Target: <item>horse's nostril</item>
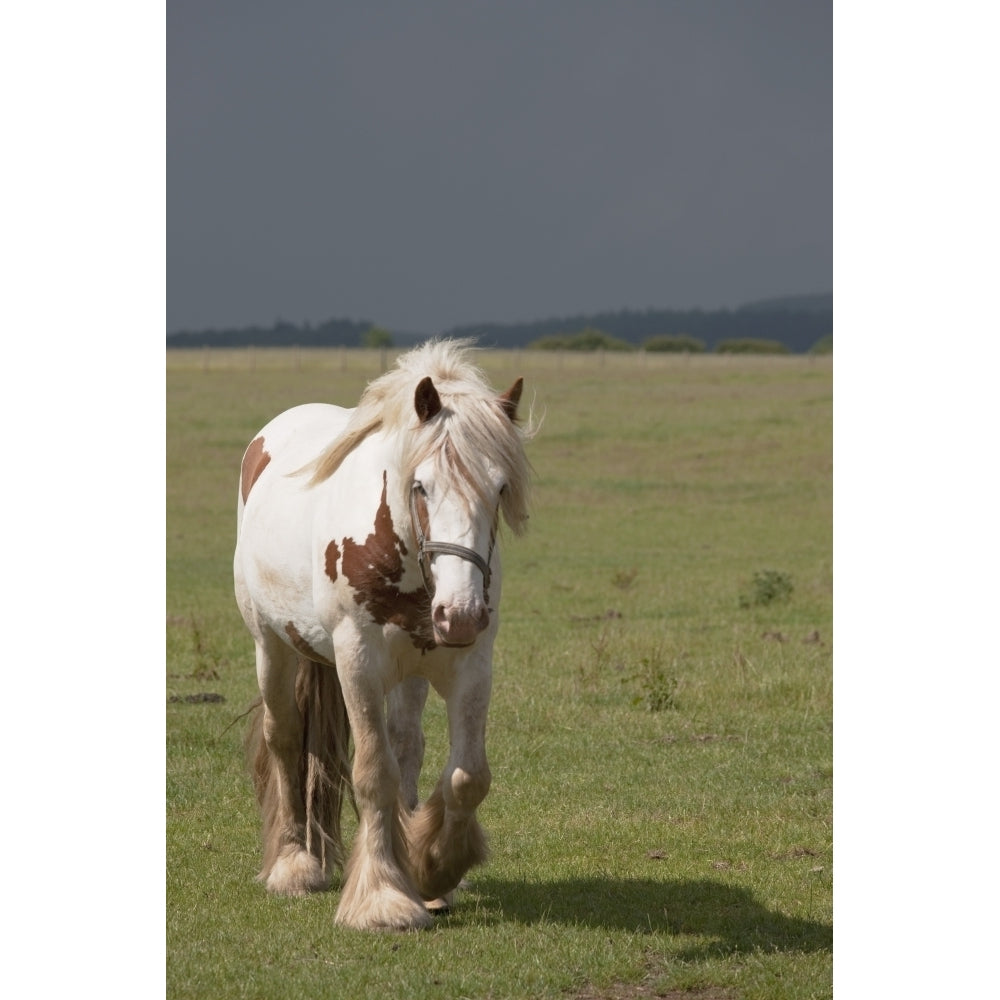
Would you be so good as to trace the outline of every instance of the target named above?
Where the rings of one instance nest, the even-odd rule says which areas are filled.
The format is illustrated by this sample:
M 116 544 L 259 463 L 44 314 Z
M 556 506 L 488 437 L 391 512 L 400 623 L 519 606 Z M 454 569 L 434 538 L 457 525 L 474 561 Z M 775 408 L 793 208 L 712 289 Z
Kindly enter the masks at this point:
M 449 608 L 443 602 L 434 606 L 432 613 L 432 620 L 434 625 L 442 634 L 465 633 L 471 629 L 476 633 L 483 631 L 490 625 L 490 609 L 481 605 L 478 610 Z

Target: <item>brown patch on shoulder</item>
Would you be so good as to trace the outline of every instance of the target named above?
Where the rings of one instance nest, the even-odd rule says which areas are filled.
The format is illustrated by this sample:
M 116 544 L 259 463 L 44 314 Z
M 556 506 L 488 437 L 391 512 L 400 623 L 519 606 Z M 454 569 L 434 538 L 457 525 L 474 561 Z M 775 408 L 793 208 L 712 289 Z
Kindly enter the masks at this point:
M 325 571 L 330 580 L 335 582 L 337 578 L 337 563 L 340 557 L 340 551 L 335 540 L 331 540 L 328 545 L 325 552 Z
M 315 662 L 329 666 L 336 666 L 330 660 L 315 651 L 308 642 L 301 634 L 293 622 L 289 621 L 285 626 L 285 630 L 294 648 L 303 656 Z
M 408 551 L 404 541 L 395 531 L 387 498 L 387 477 L 384 471 L 381 498 L 375 515 L 372 533 L 360 544 L 350 537 L 342 540 L 342 572 L 355 593 L 354 600 L 364 607 L 377 624 L 394 624 L 406 631 L 417 648 L 428 650 L 435 648 L 430 613 L 430 598 L 423 586 L 412 592 L 402 592 L 398 586 L 403 574 L 403 558 Z
M 271 460 L 271 456 L 265 449 L 264 439 L 262 436 L 255 439 L 246 450 L 242 463 L 241 472 L 241 490 L 244 505 L 253 486 Z

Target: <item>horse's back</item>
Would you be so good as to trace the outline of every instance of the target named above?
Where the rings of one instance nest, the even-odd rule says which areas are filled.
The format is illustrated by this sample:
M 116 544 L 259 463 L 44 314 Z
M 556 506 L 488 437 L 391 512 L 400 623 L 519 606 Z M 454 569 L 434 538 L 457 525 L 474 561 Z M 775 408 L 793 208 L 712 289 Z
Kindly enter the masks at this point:
M 314 458 L 342 432 L 353 410 L 325 403 L 308 403 L 296 406 L 277 415 L 262 428 L 254 440 L 263 439 L 263 448 L 271 457 L 276 466 L 285 472 L 294 470 Z
M 350 417 L 351 410 L 328 404 L 310 403 L 296 406 L 277 415 L 262 428 L 246 448 L 241 465 L 238 507 L 240 514 L 265 473 L 268 479 L 285 476 L 301 468 L 314 459 L 340 433 Z

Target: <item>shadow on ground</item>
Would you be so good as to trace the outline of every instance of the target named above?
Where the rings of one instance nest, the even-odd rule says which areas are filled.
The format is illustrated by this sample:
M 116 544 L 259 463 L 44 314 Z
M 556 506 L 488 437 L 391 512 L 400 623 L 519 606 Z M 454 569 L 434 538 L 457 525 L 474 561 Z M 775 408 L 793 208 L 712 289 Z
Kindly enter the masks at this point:
M 662 933 L 710 938 L 710 943 L 701 942 L 680 953 L 678 957 L 696 959 L 754 951 L 812 952 L 832 950 L 832 928 L 831 924 L 785 916 L 760 904 L 747 889 L 709 880 L 677 881 L 590 878 L 560 880 L 540 883 L 502 881 L 483 875 L 475 879 L 474 888 L 491 910 L 495 906 L 504 919 L 526 924 L 553 923 L 644 933 Z

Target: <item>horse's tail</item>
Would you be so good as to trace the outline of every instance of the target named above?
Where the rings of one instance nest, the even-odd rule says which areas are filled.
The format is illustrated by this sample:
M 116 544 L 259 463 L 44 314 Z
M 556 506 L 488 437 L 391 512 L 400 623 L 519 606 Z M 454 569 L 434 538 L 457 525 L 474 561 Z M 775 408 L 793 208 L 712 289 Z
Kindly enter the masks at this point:
M 352 800 L 350 748 L 350 726 L 342 690 L 335 668 L 300 657 L 296 683 L 296 700 L 302 719 L 299 782 L 305 805 L 305 847 L 320 863 L 329 878 L 335 868 L 343 868 L 345 855 L 341 831 L 341 816 L 345 791 Z M 262 819 L 263 862 L 262 876 L 266 877 L 277 859 L 281 847 L 283 827 L 287 820 L 282 809 L 275 763 L 263 737 L 263 699 L 257 698 L 245 744 Z

